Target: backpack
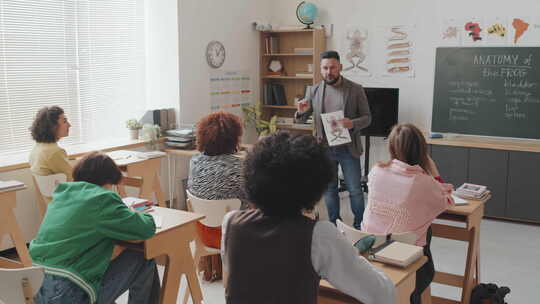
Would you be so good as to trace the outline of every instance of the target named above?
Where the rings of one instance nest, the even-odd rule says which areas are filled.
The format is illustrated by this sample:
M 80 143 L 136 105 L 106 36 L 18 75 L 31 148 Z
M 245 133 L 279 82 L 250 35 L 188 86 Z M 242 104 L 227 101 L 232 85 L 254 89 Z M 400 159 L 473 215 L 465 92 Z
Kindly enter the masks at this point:
M 486 284 L 482 283 L 476 286 L 472 291 L 470 304 L 507 304 L 504 300 L 505 296 L 510 292 L 510 288 L 503 286 L 499 288 L 496 284 L 490 283 Z

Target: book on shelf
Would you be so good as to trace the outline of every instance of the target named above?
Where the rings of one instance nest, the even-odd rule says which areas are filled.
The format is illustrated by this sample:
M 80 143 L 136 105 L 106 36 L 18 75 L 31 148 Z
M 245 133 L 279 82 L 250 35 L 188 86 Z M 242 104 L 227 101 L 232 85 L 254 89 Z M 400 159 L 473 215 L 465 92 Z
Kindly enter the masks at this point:
M 296 54 L 313 54 L 313 48 L 295 48 L 294 47 L 293 52 Z
M 25 184 L 19 181 L 11 180 L 7 180 L 9 181 L 0 181 L 0 191 L 4 191 L 20 189 L 25 188 Z
M 268 36 L 266 37 L 265 38 L 265 54 L 278 54 L 279 52 L 279 38 L 276 36 Z
M 276 84 L 272 84 L 272 88 L 274 101 L 276 103 L 273 105 L 280 105 L 282 106 L 287 105 L 285 90 L 284 86 L 282 84 L 274 83 Z
M 312 130 L 313 128 L 313 124 L 294 123 L 290 124 L 277 124 L 277 127 L 280 128 L 288 128 L 297 129 L 308 130 Z
M 296 77 L 313 77 L 314 75 L 313 73 L 305 72 L 298 72 L 294 75 L 296 75 Z
M 423 247 L 395 241 L 391 240 L 375 249 L 372 249 L 370 257 L 373 260 L 392 265 L 402 267 L 406 267 L 410 265 L 417 260 L 423 256 Z

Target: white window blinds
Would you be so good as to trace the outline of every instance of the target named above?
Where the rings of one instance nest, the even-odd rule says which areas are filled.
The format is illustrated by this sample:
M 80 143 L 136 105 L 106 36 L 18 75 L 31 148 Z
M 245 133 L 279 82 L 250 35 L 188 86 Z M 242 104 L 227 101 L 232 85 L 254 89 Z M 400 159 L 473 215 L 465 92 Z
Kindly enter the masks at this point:
M 57 105 L 63 107 L 72 126 L 69 136 L 62 141 L 62 145 L 126 136 L 124 123 L 127 119 L 141 116 L 145 109 L 144 12 L 144 0 L 63 0 L 17 0 L 0 0 L 0 154 L 28 151 L 33 145 L 29 129 L 37 111 L 44 106 Z

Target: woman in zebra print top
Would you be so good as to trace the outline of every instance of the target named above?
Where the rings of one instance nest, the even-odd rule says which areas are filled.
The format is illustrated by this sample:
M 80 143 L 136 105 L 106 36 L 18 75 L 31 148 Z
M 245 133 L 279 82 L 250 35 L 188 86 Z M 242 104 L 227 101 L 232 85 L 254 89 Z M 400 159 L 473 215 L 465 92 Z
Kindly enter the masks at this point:
M 235 154 L 238 150 L 239 144 L 243 131 L 241 120 L 238 116 L 225 112 L 217 112 L 203 117 L 197 125 L 197 148 L 201 153 L 195 155 L 191 158 L 189 171 L 188 188 L 191 194 L 202 199 L 213 200 L 236 198 L 245 201 L 244 182 L 242 170 L 242 161 Z M 221 228 L 212 228 L 199 224 L 199 233 L 206 246 L 220 248 Z

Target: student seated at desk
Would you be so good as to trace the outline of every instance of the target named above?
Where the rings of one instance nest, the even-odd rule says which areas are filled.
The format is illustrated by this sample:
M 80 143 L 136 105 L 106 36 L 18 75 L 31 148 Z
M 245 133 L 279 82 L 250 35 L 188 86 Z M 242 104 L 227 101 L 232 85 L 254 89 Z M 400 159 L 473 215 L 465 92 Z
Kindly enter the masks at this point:
M 30 168 L 31 172 L 40 175 L 50 175 L 60 173 L 64 173 L 68 181 L 72 181 L 72 167 L 68 161 L 67 154 L 65 150 L 59 147 L 57 143 L 60 139 L 69 135 L 69 130 L 71 126 L 68 121 L 64 113 L 63 109 L 57 106 L 52 106 L 40 109 L 36 116 L 30 129 L 32 136 L 36 143 L 30 154 L 29 159 Z
M 302 215 L 302 210 L 312 210 L 333 178 L 332 164 L 326 151 L 313 136 L 278 133 L 259 140 L 247 157 L 245 163 L 245 178 L 248 197 L 256 209 L 229 212 L 224 219 L 223 226 L 222 250 L 224 274 L 228 274 L 226 282 L 226 300 L 228 304 L 246 303 L 277 304 L 317 304 L 318 289 L 321 278 L 326 279 L 337 289 L 367 304 L 395 303 L 395 288 L 392 281 L 383 273 L 370 264 L 365 258 L 361 257 L 329 221 L 316 221 Z
M 111 257 L 116 240 L 146 240 L 155 234 L 155 224 L 151 215 L 131 212 L 116 193 L 110 190 L 111 185 L 117 185 L 122 177 L 121 172 L 112 159 L 103 154 L 93 153 L 80 160 L 73 170 L 74 182 L 60 183 L 53 194 L 53 203 L 49 206 L 36 238 L 30 243 L 30 254 L 34 263 L 45 268 L 45 279 L 35 299 L 36 303 L 110 303 L 129 289 L 129 303 L 159 303 L 160 284 L 155 260 L 145 260 L 143 252 L 126 249 L 111 262 Z
M 242 160 L 233 154 L 238 153 L 240 140 L 243 133 L 242 123 L 239 117 L 230 113 L 222 111 L 204 116 L 197 124 L 197 148 L 201 153 L 195 155 L 191 158 L 189 168 L 188 189 L 192 195 L 202 199 L 211 200 L 218 200 L 235 198 L 245 201 L 244 182 L 242 171 Z M 203 243 L 207 246 L 214 248 L 220 248 L 221 228 L 206 227 L 198 221 L 197 225 L 199 234 Z M 204 279 L 208 281 L 221 278 L 221 262 L 211 256 L 201 258 L 201 262 L 205 271 Z
M 376 164 L 370 172 L 368 179 L 368 203 L 362 224 L 362 231 L 379 234 L 386 234 L 408 232 L 415 232 L 417 236 L 416 245 L 424 247 L 424 253 L 428 258 L 428 262 L 417 271 L 416 289 L 411 296 L 411 303 L 420 303 L 421 293 L 429 286 L 433 279 L 435 271 L 430 248 L 431 234 L 430 225 L 436 217 L 454 203 L 451 194 L 453 186 L 449 184 L 443 184 L 436 165 L 428 155 L 426 141 L 420 130 L 411 124 L 401 124 L 394 127 L 389 136 L 389 151 L 391 158 L 390 162 Z

